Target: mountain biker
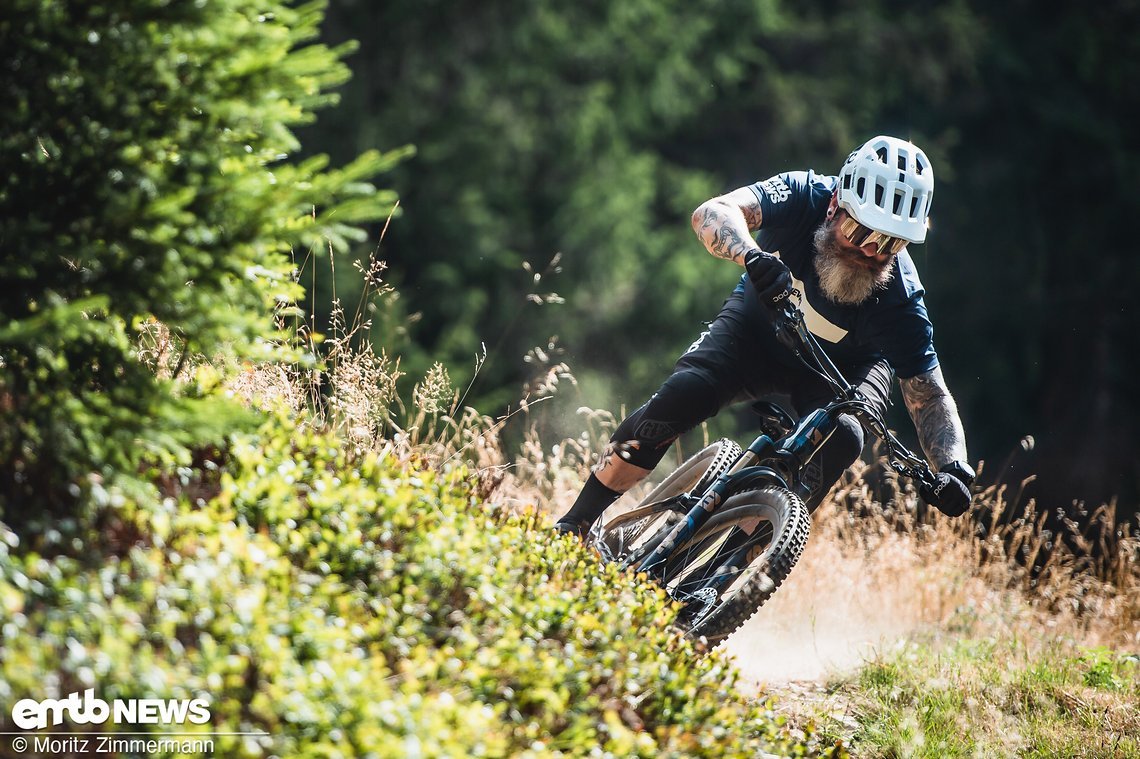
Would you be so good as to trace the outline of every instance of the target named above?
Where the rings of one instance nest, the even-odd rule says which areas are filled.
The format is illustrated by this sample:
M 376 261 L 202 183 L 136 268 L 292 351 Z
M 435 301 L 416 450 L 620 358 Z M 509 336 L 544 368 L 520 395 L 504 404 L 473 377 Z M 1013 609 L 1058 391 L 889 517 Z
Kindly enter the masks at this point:
M 674 440 L 731 402 L 784 392 L 800 417 L 832 400 L 832 390 L 808 371 L 775 338 L 772 322 L 775 309 L 798 290 L 806 324 L 846 377 L 881 414 L 885 412 L 895 374 L 926 458 L 937 474 L 928 499 L 943 512 L 956 517 L 969 509 L 974 473 L 968 462 L 962 423 L 939 366 L 921 283 L 906 244 L 925 242 L 934 178 L 929 158 L 912 143 L 893 137 L 878 135 L 851 153 L 835 177 L 808 171 L 786 172 L 706 201 L 692 213 L 693 229 L 710 254 L 742 265 L 746 271 L 717 316 L 676 363 L 674 371 L 647 402 L 621 422 L 570 510 L 556 522 L 556 530 L 583 536 L 607 507 L 649 474 Z M 853 415 L 841 415 L 838 428 L 807 466 L 802 478 L 811 491 L 805 503 L 813 510 L 863 449 L 864 431 Z

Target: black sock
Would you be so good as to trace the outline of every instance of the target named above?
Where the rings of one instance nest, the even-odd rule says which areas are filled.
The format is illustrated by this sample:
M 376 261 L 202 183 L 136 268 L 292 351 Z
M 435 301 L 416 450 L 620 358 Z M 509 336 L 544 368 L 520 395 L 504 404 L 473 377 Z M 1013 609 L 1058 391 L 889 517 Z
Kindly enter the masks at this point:
M 557 521 L 564 523 L 569 523 L 589 529 L 605 510 L 620 497 L 622 493 L 612 490 L 601 483 L 594 474 L 591 474 L 570 510 Z

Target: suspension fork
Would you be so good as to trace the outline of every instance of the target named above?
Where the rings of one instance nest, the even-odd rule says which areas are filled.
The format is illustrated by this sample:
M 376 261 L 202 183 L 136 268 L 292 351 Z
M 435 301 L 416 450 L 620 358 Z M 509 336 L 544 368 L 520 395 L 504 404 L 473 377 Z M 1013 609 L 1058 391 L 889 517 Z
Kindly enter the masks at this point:
M 723 474 L 702 494 L 683 520 L 677 523 L 651 553 L 639 563 L 636 571 L 646 573 L 658 580 L 663 579 L 664 567 L 669 556 L 677 546 L 691 539 L 729 495 L 758 476 L 771 475 L 778 476 L 775 472 L 764 467 L 755 467 L 758 461 L 775 450 L 774 441 L 766 435 L 760 435 L 743 453 L 728 471 Z
M 637 572 L 645 572 L 659 581 L 663 579 L 666 560 L 676 546 L 686 541 L 699 530 L 723 500 L 731 480 L 731 473 L 725 473 L 703 494 L 681 521 L 676 524 L 658 545 L 637 567 Z
M 790 474 L 788 485 L 804 499 L 810 494 L 799 475 L 806 466 L 835 432 L 838 427 L 836 410 L 829 405 L 815 411 L 801 419 L 794 429 L 776 444 L 766 439 L 767 447 L 760 445 L 760 438 L 742 455 L 742 460 L 754 456 L 753 462 L 766 454 L 773 460 L 782 462 Z M 716 558 L 716 566 L 713 574 L 701 583 L 699 590 L 714 589 L 719 594 L 721 587 L 729 583 L 743 567 L 747 567 L 757 556 L 756 552 L 764 550 L 764 546 L 746 540 L 743 545 L 731 550 L 727 555 Z M 731 473 L 738 472 L 735 466 Z
M 808 414 L 786 435 L 777 442 L 763 436 L 753 443 L 726 477 L 734 475 L 747 486 L 752 480 L 777 474 L 772 469 L 754 465 L 765 457 L 774 464 L 778 462 L 788 474 L 786 483 L 777 475 L 777 480 L 805 499 L 810 495 L 800 476 L 802 471 L 837 429 L 836 415 L 830 405 Z M 743 567 L 747 567 L 756 557 L 756 552 L 764 550 L 764 545 L 745 540 L 744 544 L 730 550 L 727 555 L 712 558 L 716 563 L 713 573 L 700 584 L 699 590 L 713 589 L 719 595 L 721 587 L 729 583 Z M 741 527 L 750 535 L 755 528 Z
M 811 413 L 800 420 L 796 427 L 779 441 L 774 441 L 766 435 L 759 436 L 726 473 L 722 474 L 699 499 L 682 520 L 675 525 L 657 547 L 637 565 L 637 572 L 645 572 L 659 581 L 663 579 L 666 561 L 675 548 L 692 538 L 730 494 L 753 484 L 774 482 L 794 490 L 802 497 L 810 495 L 799 474 L 837 429 L 834 410 L 829 405 Z M 786 476 L 767 466 L 758 466 L 759 462 L 769 458 L 779 463 Z M 735 553 L 730 559 L 738 559 Z

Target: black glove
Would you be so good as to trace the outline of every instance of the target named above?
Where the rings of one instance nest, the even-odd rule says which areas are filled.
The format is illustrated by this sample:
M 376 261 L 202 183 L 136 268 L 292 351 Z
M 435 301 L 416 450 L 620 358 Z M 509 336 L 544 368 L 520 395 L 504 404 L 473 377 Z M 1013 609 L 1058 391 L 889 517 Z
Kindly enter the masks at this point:
M 926 502 L 936 507 L 946 515 L 956 517 L 965 513 L 969 508 L 971 500 L 970 486 L 974 480 L 974 472 L 970 466 L 962 462 L 952 462 L 936 474 L 933 485 L 923 485 L 920 489 L 920 494 Z
M 753 250 L 745 254 L 745 267 L 749 278 L 764 305 L 777 306 L 791 294 L 793 281 L 791 273 L 787 266 L 776 256 L 757 250 Z

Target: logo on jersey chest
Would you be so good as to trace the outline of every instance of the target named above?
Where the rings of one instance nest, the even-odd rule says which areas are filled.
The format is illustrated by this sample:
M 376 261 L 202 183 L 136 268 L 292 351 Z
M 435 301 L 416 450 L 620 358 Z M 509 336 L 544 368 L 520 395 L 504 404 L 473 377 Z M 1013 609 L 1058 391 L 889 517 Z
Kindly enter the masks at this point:
M 761 183 L 760 186 L 768 196 L 773 203 L 778 203 L 787 200 L 791 194 L 791 190 L 785 181 L 780 177 L 774 177 Z

